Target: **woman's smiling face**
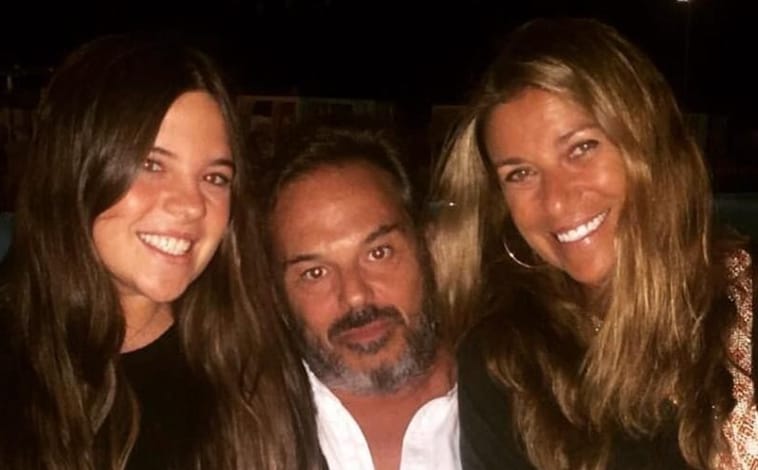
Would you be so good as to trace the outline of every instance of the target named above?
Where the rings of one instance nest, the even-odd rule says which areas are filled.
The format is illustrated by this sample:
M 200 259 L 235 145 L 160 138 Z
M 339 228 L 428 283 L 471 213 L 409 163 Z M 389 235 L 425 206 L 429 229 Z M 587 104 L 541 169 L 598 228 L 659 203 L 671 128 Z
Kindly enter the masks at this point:
M 128 315 L 129 305 L 166 304 L 173 302 L 204 269 L 213 256 L 227 229 L 230 215 L 231 182 L 234 176 L 234 164 L 225 122 L 216 100 L 205 92 L 186 92 L 172 104 L 163 120 L 154 145 L 128 191 L 112 206 L 96 217 L 93 229 L 94 242 L 101 260 L 112 276 Z
M 598 286 L 607 278 L 616 261 L 615 245 L 618 221 L 626 199 L 627 189 L 626 172 L 620 149 L 613 143 L 590 115 L 577 104 L 557 94 L 535 88 L 527 88 L 514 99 L 496 106 L 490 114 L 485 126 L 485 142 L 488 156 L 496 171 L 512 220 L 520 233 L 535 252 L 550 265 L 562 270 L 578 282 L 588 287 Z

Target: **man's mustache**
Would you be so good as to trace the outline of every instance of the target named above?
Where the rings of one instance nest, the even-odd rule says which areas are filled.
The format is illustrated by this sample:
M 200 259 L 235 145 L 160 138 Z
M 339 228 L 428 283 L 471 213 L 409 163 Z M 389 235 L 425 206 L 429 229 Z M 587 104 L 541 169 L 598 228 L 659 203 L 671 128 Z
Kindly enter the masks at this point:
M 390 306 L 380 308 L 374 305 L 369 305 L 360 309 L 352 309 L 343 315 L 330 326 L 327 333 L 329 340 L 351 329 L 361 327 L 379 319 L 384 318 L 398 322 L 402 322 L 402 316 L 397 308 Z

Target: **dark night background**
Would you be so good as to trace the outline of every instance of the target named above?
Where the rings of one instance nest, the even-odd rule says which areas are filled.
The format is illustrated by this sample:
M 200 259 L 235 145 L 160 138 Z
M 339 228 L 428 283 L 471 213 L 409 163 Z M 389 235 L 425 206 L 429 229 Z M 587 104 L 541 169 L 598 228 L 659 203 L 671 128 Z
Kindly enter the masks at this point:
M 717 170 L 717 189 L 733 191 L 758 191 L 758 117 L 758 74 L 755 67 L 758 26 L 748 0 L 693 0 L 688 3 L 666 0 L 501 1 L 479 0 L 453 2 L 314 0 L 220 0 L 214 3 L 173 3 L 118 0 L 96 6 L 65 2 L 50 6 L 31 1 L 5 8 L 0 17 L 0 73 L 15 73 L 14 92 L 0 92 L 0 99 L 7 101 L 32 101 L 47 77 L 45 69 L 57 65 L 64 54 L 80 43 L 104 33 L 138 30 L 177 32 L 212 53 L 233 78 L 238 91 L 251 94 L 317 96 L 392 101 L 410 129 L 425 127 L 431 105 L 464 103 L 468 92 L 508 32 L 515 26 L 536 16 L 593 16 L 613 25 L 650 55 L 670 81 L 685 111 L 699 115 L 706 130 L 703 144 L 712 166 Z
M 57 65 L 63 54 L 82 42 L 102 33 L 136 30 L 164 30 L 182 33 L 209 49 L 236 74 L 244 88 L 252 92 L 313 94 L 331 96 L 448 102 L 460 100 L 504 36 L 513 27 L 534 16 L 593 16 L 611 23 L 648 52 L 667 75 L 690 108 L 701 111 L 725 112 L 756 104 L 745 102 L 741 92 L 755 93 L 758 76 L 755 71 L 756 18 L 749 9 L 750 0 L 693 0 L 689 3 L 666 0 L 615 1 L 611 0 L 549 1 L 478 0 L 453 2 L 326 0 L 220 0 L 214 3 L 115 1 L 95 7 L 68 1 L 52 7 L 32 1 L 5 8 L 0 26 L 0 71 L 17 64 L 24 67 Z M 689 15 L 689 64 L 685 64 Z M 687 91 L 684 87 L 685 65 L 687 69 Z

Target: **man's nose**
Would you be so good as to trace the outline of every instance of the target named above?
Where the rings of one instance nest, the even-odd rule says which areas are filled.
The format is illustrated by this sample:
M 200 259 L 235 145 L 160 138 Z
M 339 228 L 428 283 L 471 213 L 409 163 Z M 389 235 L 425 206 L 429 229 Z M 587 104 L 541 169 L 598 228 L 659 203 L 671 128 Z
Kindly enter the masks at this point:
M 372 301 L 373 292 L 366 276 L 359 267 L 351 267 L 348 269 L 343 269 L 340 274 L 341 290 L 342 301 L 351 308 L 362 308 Z

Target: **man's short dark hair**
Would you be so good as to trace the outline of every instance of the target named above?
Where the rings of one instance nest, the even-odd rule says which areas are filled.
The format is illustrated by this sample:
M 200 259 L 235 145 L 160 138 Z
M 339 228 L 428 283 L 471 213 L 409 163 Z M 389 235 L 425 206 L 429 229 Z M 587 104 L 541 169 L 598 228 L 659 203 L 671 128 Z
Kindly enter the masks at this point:
M 416 210 L 413 187 L 404 163 L 407 162 L 407 152 L 396 135 L 390 128 L 374 124 L 303 124 L 292 129 L 277 147 L 270 165 L 264 190 L 269 214 L 274 207 L 279 193 L 283 187 L 299 177 L 325 166 L 336 166 L 356 162 L 365 162 L 385 171 L 389 174 L 406 211 L 410 218 L 415 220 Z

